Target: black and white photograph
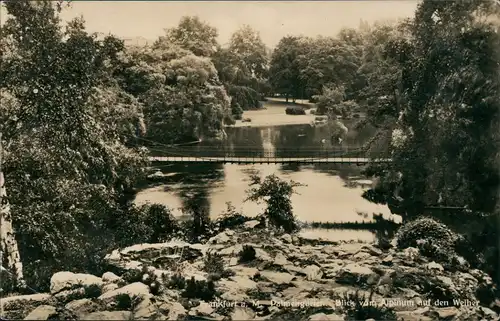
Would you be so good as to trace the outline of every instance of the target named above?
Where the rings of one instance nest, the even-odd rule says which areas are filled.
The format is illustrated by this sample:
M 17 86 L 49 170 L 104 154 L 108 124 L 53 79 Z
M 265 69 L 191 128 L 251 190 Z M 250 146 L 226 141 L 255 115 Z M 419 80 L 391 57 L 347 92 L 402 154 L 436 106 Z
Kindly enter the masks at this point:
M 120 320 L 419 321 L 500 320 L 500 0 L 218 1 L 151 1 L 1 0 L 0 5 L 0 320 Z

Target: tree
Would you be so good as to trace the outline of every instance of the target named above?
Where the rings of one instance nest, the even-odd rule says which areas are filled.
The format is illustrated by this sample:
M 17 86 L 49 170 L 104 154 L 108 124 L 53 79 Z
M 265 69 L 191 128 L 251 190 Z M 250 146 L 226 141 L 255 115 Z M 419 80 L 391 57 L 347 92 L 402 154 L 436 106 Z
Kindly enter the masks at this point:
M 75 269 L 97 273 L 103 255 L 115 241 L 108 219 L 123 210 L 122 198 L 143 174 L 143 168 L 147 163 L 145 153 L 139 149 L 127 147 L 133 141 L 140 118 L 140 104 L 131 96 L 121 91 L 110 75 L 119 44 L 116 38 L 107 37 L 103 42 L 85 31 L 83 19 L 74 19 L 64 31 L 59 23 L 57 6 L 52 1 L 4 1 L 9 17 L 3 26 L 0 42 L 3 53 L 0 83 L 3 98 L 0 106 L 1 128 L 5 150 L 5 176 L 14 227 L 26 278 L 29 284 L 43 290 L 47 285 L 47 277 L 56 270 Z
M 471 210 L 493 213 L 498 198 L 497 189 L 500 182 L 496 162 L 498 157 L 492 148 L 498 141 L 498 109 L 499 63 L 498 59 L 499 37 L 497 29 L 489 22 L 484 21 L 484 17 L 492 14 L 494 9 L 489 2 L 474 1 L 446 6 L 432 1 L 424 1 L 417 9 L 414 22 L 410 25 L 411 37 L 388 43 L 388 52 L 399 61 L 401 70 L 401 94 L 399 108 L 395 113 L 400 115 L 397 124 L 393 149 L 394 171 L 385 170 L 387 176 L 399 171 L 398 181 L 387 193 L 392 194 L 397 190 L 397 205 L 408 218 L 422 212 L 427 205 L 468 206 Z
M 259 33 L 246 24 L 232 35 L 230 40 L 229 49 L 237 58 L 238 68 L 244 75 L 250 79 L 262 79 L 266 76 L 267 64 L 267 49 L 261 38 Z
M 308 41 L 306 54 L 298 56 L 299 63 L 301 67 L 301 77 L 306 85 L 306 92 L 309 97 L 313 95 L 319 95 L 324 85 L 328 85 L 345 86 L 348 95 L 351 85 L 355 80 L 360 63 L 360 56 L 355 47 L 336 38 L 330 37 L 318 37 Z
M 295 188 L 304 185 L 293 181 L 287 182 L 280 179 L 274 174 L 267 176 L 263 181 L 259 176 L 255 175 L 251 176 L 251 181 L 250 186 L 258 185 L 258 187 L 251 187 L 247 192 L 248 194 L 247 201 L 258 201 L 265 200 L 267 207 L 263 214 L 263 218 L 267 219 L 270 223 L 279 228 L 283 228 L 288 233 L 298 230 L 299 226 L 294 216 L 290 198 L 295 191 Z
M 18 243 L 15 237 L 15 231 L 13 228 L 12 219 L 9 202 L 8 202 L 3 172 L 0 171 L 0 269 L 0 277 L 7 279 L 12 279 L 13 287 L 24 286 L 23 267 L 18 247 Z M 6 276 L 2 275 L 4 269 L 11 275 Z M 0 155 L 0 157 L 0 163 L 2 160 Z
M 217 46 L 217 39 L 218 33 L 216 29 L 200 19 L 198 16 L 186 16 L 182 17 L 177 27 L 166 30 L 166 35 L 157 40 L 154 46 L 157 47 L 161 47 L 163 43 L 174 44 L 186 50 L 190 51 L 197 56 L 210 57 L 214 54 Z
M 303 80 L 301 77 L 301 67 L 298 59 L 299 55 L 304 54 L 305 50 L 304 46 L 306 43 L 303 37 L 288 36 L 281 39 L 277 46 L 274 50 L 271 59 L 269 72 L 270 82 L 275 92 L 285 95 L 288 102 L 288 96 L 292 97 L 293 101 L 304 94 L 305 85 Z
M 218 78 L 216 69 L 209 58 L 196 56 L 172 46 L 169 50 L 177 53 L 169 57 L 166 51 L 154 50 L 147 54 L 153 59 L 151 65 L 162 77 L 155 77 L 156 81 L 141 97 L 145 107 L 144 111 L 148 130 L 147 136 L 152 140 L 165 143 L 185 142 L 201 139 L 209 139 L 221 137 L 224 133 L 223 124 L 225 116 L 230 115 L 230 100 Z
M 340 115 L 341 111 L 336 108 L 340 103 L 344 101 L 345 97 L 345 88 L 342 86 L 335 86 L 329 87 L 323 85 L 322 94 L 314 97 L 317 102 L 316 104 L 317 108 L 317 113 L 323 115 L 329 114 L 336 115 Z

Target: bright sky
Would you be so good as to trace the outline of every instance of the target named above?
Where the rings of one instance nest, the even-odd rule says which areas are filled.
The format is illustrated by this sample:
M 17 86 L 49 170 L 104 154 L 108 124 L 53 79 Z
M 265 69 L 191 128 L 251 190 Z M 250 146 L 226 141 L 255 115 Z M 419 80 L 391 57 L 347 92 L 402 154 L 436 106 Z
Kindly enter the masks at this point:
M 248 24 L 260 32 L 263 40 L 270 47 L 275 46 L 283 36 L 290 34 L 297 35 L 315 36 L 320 34 L 325 36 L 336 35 L 342 27 L 358 27 L 361 19 L 370 23 L 380 20 L 391 20 L 413 16 L 417 4 L 416 0 L 382 1 L 367 0 L 363 1 L 209 1 L 205 2 L 201 1 L 74 1 L 71 8 L 65 10 L 62 15 L 63 20 L 67 20 L 81 15 L 85 18 L 88 30 L 92 32 L 112 33 L 120 37 L 129 38 L 141 37 L 150 40 L 154 40 L 164 33 L 163 29 L 175 26 L 183 15 L 197 15 L 202 19 L 218 29 L 220 43 L 224 44 L 228 41 L 231 34 L 243 24 Z

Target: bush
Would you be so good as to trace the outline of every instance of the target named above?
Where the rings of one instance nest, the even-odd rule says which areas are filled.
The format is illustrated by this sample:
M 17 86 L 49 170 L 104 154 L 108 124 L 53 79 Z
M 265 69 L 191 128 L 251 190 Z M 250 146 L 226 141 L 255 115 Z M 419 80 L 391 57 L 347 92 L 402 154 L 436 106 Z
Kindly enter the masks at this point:
M 273 174 L 268 176 L 262 181 L 260 177 L 252 174 L 250 186 L 254 186 L 257 185 L 259 187 L 252 187 L 247 191 L 248 195 L 246 201 L 265 201 L 267 205 L 265 212 L 261 215 L 266 219 L 275 227 L 279 229 L 283 229 L 286 233 L 290 233 L 298 231 L 300 227 L 296 218 L 293 214 L 293 209 L 291 203 L 291 196 L 295 191 L 296 187 L 305 185 L 292 181 L 288 182 L 282 180 Z
M 369 319 L 382 320 L 398 320 L 393 308 L 387 307 L 381 307 L 364 303 L 369 302 L 373 302 L 372 299 L 374 292 L 371 292 L 368 298 L 359 295 L 359 290 L 354 293 L 346 293 L 343 299 L 347 302 L 354 303 L 353 305 L 349 304 L 347 305 L 346 312 L 347 317 L 346 320 L 365 320 Z
M 133 205 L 125 210 L 121 211 L 114 215 L 112 225 L 114 226 L 116 241 L 119 246 L 128 246 L 140 243 L 161 243 L 169 240 L 179 231 L 180 227 L 170 210 L 163 205 L 157 204 L 146 204 L 141 206 L 137 206 Z
M 203 270 L 208 273 L 213 273 L 222 274 L 224 271 L 224 262 L 222 256 L 220 255 L 221 254 L 208 252 L 204 259 L 204 265 Z
M 187 281 L 185 289 L 182 293 L 182 297 L 193 299 L 197 299 L 195 298 L 201 299 L 207 302 L 209 302 L 213 300 L 216 294 L 215 285 L 213 281 L 203 281 L 205 280 L 198 281 L 193 277 Z
M 241 225 L 248 221 L 252 220 L 253 218 L 248 217 L 241 214 L 237 212 L 235 207 L 233 206 L 231 202 L 226 202 L 227 210 L 219 216 L 213 223 L 214 231 L 215 233 L 219 233 L 229 228 L 233 228 Z
M 231 107 L 231 113 L 234 119 L 236 120 L 241 119 L 244 111 L 243 110 L 240 106 L 238 102 L 236 100 L 232 99 L 230 107 Z
M 239 253 L 239 262 L 242 263 L 246 263 L 252 261 L 256 259 L 256 252 L 254 248 L 252 246 L 248 245 L 244 245 L 242 250 Z
M 240 119 L 241 117 L 241 115 L 225 115 L 223 120 L 224 124 L 229 125 L 234 125 L 236 123 L 236 119 Z
M 228 89 L 228 93 L 231 97 L 231 107 L 234 114 L 238 114 L 236 109 L 246 110 L 257 109 L 261 107 L 262 105 L 260 101 L 260 96 L 257 91 L 249 87 L 243 86 L 238 86 L 230 85 Z
M 306 113 L 306 111 L 301 107 L 297 107 L 293 106 L 295 107 L 287 107 L 285 111 L 286 114 L 289 115 L 305 115 Z
M 460 239 L 459 235 L 455 233 L 444 224 L 430 217 L 421 217 L 407 223 L 402 226 L 398 231 L 396 235 L 397 243 L 397 247 L 401 249 L 412 247 L 418 248 L 421 254 L 440 262 L 451 263 L 453 258 L 456 254 L 455 251 L 457 243 Z
M 181 290 L 185 288 L 186 286 L 186 282 L 185 278 L 181 275 L 177 273 L 177 274 L 172 275 L 168 281 L 167 282 L 167 287 L 171 289 L 176 289 Z
M 117 310 L 126 311 L 130 310 L 132 306 L 132 300 L 128 294 L 124 293 L 120 294 L 119 293 L 116 297 L 116 306 Z
M 102 290 L 100 286 L 96 284 L 92 284 L 84 287 L 85 294 L 85 298 L 87 298 L 92 299 L 97 298 L 102 294 Z

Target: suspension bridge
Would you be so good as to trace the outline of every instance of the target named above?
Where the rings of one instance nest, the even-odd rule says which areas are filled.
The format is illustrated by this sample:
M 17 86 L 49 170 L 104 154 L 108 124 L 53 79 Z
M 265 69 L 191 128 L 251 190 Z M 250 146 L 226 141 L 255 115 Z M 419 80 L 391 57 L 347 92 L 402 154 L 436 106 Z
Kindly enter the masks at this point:
M 392 161 L 391 159 L 366 150 L 366 148 L 359 147 L 355 148 L 350 147 L 333 149 L 307 148 L 287 148 L 269 149 L 242 147 L 208 147 L 197 146 L 193 147 L 175 148 L 157 150 L 159 155 L 149 157 L 150 161 L 154 164 L 169 163 L 223 163 L 246 164 L 347 164 L 364 165 L 372 163 L 388 163 Z M 154 153 L 156 149 L 152 148 L 152 152 Z

